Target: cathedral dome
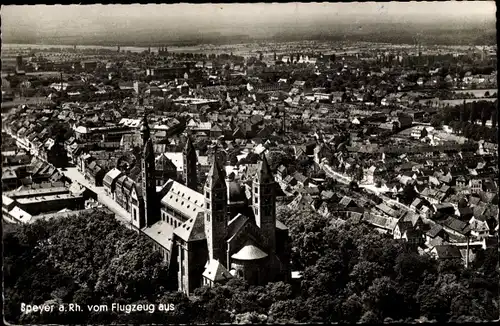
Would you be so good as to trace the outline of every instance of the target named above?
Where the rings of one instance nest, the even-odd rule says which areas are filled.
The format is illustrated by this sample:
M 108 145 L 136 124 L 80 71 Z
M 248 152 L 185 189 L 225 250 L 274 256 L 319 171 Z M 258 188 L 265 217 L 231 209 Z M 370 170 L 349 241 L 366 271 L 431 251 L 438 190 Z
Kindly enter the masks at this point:
M 232 203 L 246 201 L 246 196 L 244 191 L 240 185 L 239 184 L 239 183 L 234 180 L 230 180 L 227 184 L 229 202 L 234 202 Z
M 248 242 L 247 242 L 245 246 L 238 252 L 232 255 L 233 260 L 234 259 L 246 261 L 251 260 L 258 260 L 267 257 L 268 255 L 260 249 L 252 244 Z

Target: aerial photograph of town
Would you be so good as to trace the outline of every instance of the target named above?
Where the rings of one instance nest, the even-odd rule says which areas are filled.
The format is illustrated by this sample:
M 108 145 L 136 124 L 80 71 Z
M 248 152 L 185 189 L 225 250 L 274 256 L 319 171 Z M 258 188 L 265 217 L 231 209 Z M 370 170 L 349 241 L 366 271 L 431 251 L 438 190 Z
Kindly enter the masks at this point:
M 496 5 L 494 1 L 436 2 L 284 3 L 220 4 L 2 5 L 1 105 L 3 316 L 5 324 L 287 324 L 310 323 L 429 323 L 498 322 L 500 312 L 498 123 Z

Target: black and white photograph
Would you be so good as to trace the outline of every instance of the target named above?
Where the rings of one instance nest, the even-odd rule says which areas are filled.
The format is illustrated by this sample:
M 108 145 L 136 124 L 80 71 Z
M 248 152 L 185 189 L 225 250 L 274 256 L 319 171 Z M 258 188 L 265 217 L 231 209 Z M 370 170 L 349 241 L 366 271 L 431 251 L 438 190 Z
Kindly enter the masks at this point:
M 382 324 L 498 322 L 500 313 L 498 117 L 496 2 L 488 1 L 388 2 L 347 2 L 6 5 L 1 5 L 1 106 L 3 319 L 6 325 L 213 324 Z

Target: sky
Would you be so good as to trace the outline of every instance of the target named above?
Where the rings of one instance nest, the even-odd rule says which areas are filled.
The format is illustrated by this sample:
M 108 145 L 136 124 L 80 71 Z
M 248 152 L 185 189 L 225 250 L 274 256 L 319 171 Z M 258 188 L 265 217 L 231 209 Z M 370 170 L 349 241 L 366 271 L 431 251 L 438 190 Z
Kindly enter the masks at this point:
M 19 36 L 42 37 L 101 35 L 111 32 L 117 34 L 142 31 L 154 31 L 172 34 L 218 32 L 225 34 L 246 34 L 252 36 L 259 36 L 288 28 L 300 28 L 317 24 L 358 24 L 378 22 L 417 23 L 438 23 L 446 21 L 480 22 L 486 20 L 494 22 L 496 17 L 495 1 L 471 1 L 459 2 L 427 2 L 347 3 L 321 3 L 225 4 L 119 5 L 88 5 L 50 6 L 44 5 L 2 6 L 1 11 L 2 34 L 8 38 Z

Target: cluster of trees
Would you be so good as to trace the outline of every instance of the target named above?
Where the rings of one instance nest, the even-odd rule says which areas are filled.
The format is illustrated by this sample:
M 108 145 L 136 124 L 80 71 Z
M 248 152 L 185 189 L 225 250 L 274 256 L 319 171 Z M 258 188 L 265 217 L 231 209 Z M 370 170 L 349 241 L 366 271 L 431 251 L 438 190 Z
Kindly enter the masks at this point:
M 498 256 L 495 250 L 480 251 L 472 269 L 465 269 L 461 261 L 445 261 L 439 262 L 427 256 L 421 256 L 413 252 L 400 243 L 368 229 L 364 226 L 347 223 L 340 226 L 335 222 L 311 212 L 298 212 L 285 210 L 279 213 L 279 218 L 288 225 L 292 239 L 292 258 L 296 269 L 304 270 L 299 296 L 284 303 L 274 303 L 283 307 L 282 315 L 273 317 L 284 321 L 379 322 L 390 320 L 406 321 L 424 317 L 430 320 L 442 321 L 489 320 L 498 318 L 498 301 L 494 295 L 498 289 Z
M 400 243 L 371 230 L 362 225 L 340 224 L 309 211 L 291 211 L 286 209 L 280 212 L 279 218 L 288 225 L 292 239 L 292 270 L 303 270 L 302 280 L 291 284 L 281 282 L 271 283 L 265 286 L 250 286 L 240 279 L 233 279 L 226 284 L 212 288 L 205 287 L 195 290 L 195 300 L 184 301 L 186 311 L 197 311 L 196 315 L 189 318 L 189 322 L 240 323 L 282 323 L 315 322 L 372 323 L 398 321 L 403 322 L 425 321 L 456 322 L 493 320 L 498 318 L 498 299 L 495 295 L 498 290 L 498 259 L 496 251 L 492 249 L 479 253 L 471 269 L 465 269 L 461 260 L 443 261 L 439 262 L 428 256 L 420 256 Z
M 492 102 L 486 101 L 476 101 L 469 103 L 464 103 L 461 105 L 451 106 L 447 106 L 443 108 L 435 115 L 431 118 L 431 124 L 436 127 L 445 124 L 449 125 L 460 132 L 466 137 L 476 140 L 484 139 L 496 143 L 497 141 L 497 130 L 498 114 L 497 101 Z M 486 127 L 486 121 L 491 120 L 492 124 L 492 128 Z M 479 120 L 481 124 L 476 124 Z
M 30 323 L 60 323 L 65 324 L 86 322 L 104 323 L 116 320 L 120 316 L 110 313 L 89 313 L 86 304 L 101 304 L 146 302 L 155 302 L 169 289 L 168 272 L 162 263 L 161 257 L 144 237 L 127 229 L 118 223 L 114 217 L 100 213 L 93 214 L 86 214 L 73 218 L 54 219 L 46 221 L 40 220 L 33 224 L 17 226 L 4 233 L 4 307 L 5 319 L 13 324 Z M 22 314 L 20 310 L 21 303 L 34 304 L 50 304 L 77 303 L 82 306 L 82 312 L 59 312 L 57 308 L 51 313 L 42 313 Z
M 467 104 L 464 99 L 464 103 L 460 105 L 448 106 L 443 107 L 432 119 L 432 123 L 437 126 L 441 123 L 448 124 L 452 121 L 468 122 L 474 123 L 479 120 L 484 127 L 487 121 L 491 119 L 495 128 L 497 122 L 498 116 L 497 101 L 492 102 L 488 101 L 476 101 L 468 103 Z
M 475 99 L 477 98 L 475 94 L 473 93 L 468 92 L 464 93 L 458 93 L 446 91 L 445 91 L 435 94 L 442 100 L 465 99 Z M 485 91 L 483 95 L 486 98 L 496 98 L 497 96 L 497 92 L 493 92 Z
M 483 140 L 494 143 L 498 143 L 498 133 L 496 128 L 490 128 L 482 125 L 474 124 L 467 122 L 462 122 L 454 121 L 450 123 L 451 127 L 465 137 L 476 141 Z
M 292 250 L 292 270 L 303 270 L 301 280 L 289 283 L 278 282 L 260 286 L 250 286 L 242 279 L 233 279 L 224 285 L 198 288 L 191 299 L 177 292 L 159 255 L 145 238 L 119 224 L 113 217 L 99 214 L 85 215 L 70 219 L 55 219 L 22 226 L 15 226 L 4 230 L 4 250 L 5 319 L 12 323 L 197 323 L 367 322 L 433 320 L 441 322 L 492 320 L 498 318 L 498 254 L 492 249 L 478 252 L 474 264 L 466 270 L 461 261 L 437 261 L 427 256 L 414 253 L 402 244 L 363 226 L 325 218 L 311 211 L 295 211 L 280 208 L 278 218 L 289 226 Z M 108 304 L 114 303 L 174 304 L 174 311 L 134 312 L 129 314 L 114 312 L 88 312 L 86 304 Z M 36 304 L 50 304 L 79 303 L 83 308 L 81 312 L 62 312 L 22 314 L 19 307 L 22 302 Z

